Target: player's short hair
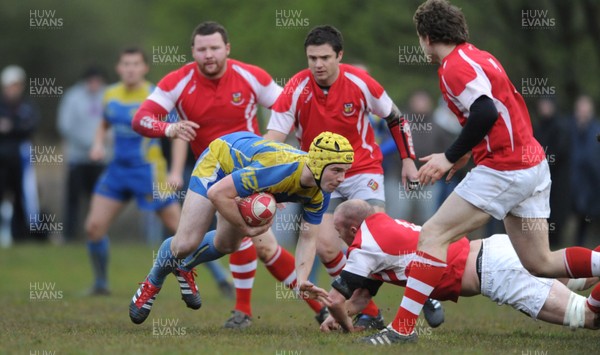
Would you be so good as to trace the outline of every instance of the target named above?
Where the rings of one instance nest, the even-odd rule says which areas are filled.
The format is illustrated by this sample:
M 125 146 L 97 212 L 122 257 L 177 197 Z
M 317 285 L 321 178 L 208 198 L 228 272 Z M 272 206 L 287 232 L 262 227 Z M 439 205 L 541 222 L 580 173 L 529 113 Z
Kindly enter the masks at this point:
M 191 45 L 194 46 L 194 40 L 197 35 L 205 36 L 207 35 L 211 35 L 215 33 L 220 33 L 225 44 L 229 43 L 228 42 L 228 35 L 226 29 L 220 24 L 216 22 L 212 21 L 207 21 L 201 23 L 196 27 L 192 33 L 191 40 Z
M 313 28 L 306 37 L 304 45 L 305 49 L 311 45 L 317 45 L 329 44 L 333 49 L 337 56 L 343 49 L 343 37 L 340 31 L 334 27 L 329 25 L 322 25 Z
M 127 47 L 122 50 L 119 55 L 119 60 L 125 55 L 137 54 L 141 55 L 142 58 L 145 64 L 148 64 L 148 58 L 146 54 L 141 48 L 131 46 L 133 47 Z
M 419 36 L 424 37 L 428 36 L 431 43 L 457 44 L 461 44 L 467 41 L 469 37 L 468 28 L 465 17 L 461 9 L 451 4 L 446 0 L 428 0 L 419 6 L 414 15 L 413 19 Z

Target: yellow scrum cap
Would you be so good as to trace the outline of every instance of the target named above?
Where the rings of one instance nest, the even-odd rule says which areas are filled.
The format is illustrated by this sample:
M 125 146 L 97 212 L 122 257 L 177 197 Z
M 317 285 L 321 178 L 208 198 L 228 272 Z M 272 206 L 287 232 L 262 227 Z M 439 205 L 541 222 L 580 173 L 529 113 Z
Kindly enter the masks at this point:
M 308 166 L 313 174 L 317 182 L 320 182 L 323 171 L 327 165 L 334 164 L 351 164 L 354 160 L 354 154 L 353 147 L 346 138 L 341 135 L 327 131 L 318 135 L 311 144 L 308 154 Z

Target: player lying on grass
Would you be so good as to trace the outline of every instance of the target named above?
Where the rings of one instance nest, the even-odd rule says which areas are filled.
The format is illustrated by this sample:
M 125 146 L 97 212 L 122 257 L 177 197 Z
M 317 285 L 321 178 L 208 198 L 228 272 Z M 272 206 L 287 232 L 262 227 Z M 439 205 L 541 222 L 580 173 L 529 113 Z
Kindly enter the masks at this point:
M 152 269 L 133 297 L 129 309 L 130 319 L 137 324 L 142 323 L 148 316 L 156 296 L 169 273 L 182 271 L 188 276 L 192 268 L 201 263 L 210 261 L 238 250 L 244 236 L 254 237 L 263 234 L 273 222 L 257 227 L 248 226 L 240 213 L 235 199 L 263 191 L 272 193 L 278 202 L 300 202 L 303 206 L 302 226 L 296 250 L 297 289 L 306 297 L 317 299 L 328 306 L 328 292 L 313 285 L 307 279 L 315 256 L 316 240 L 323 214 L 327 208 L 331 192 L 344 181 L 346 172 L 354 161 L 354 152 L 348 140 L 342 136 L 331 132 L 323 132 L 314 139 L 307 153 L 286 144 L 265 140 L 255 134 L 247 132 L 239 132 L 226 135 L 213 141 L 200 157 L 194 168 L 183 206 L 181 218 L 175 236 L 167 239 L 161 246 Z M 181 294 L 187 305 L 200 305 L 200 295 L 191 291 Z M 216 211 L 218 215 L 216 231 L 207 232 Z
M 549 323 L 568 325 L 573 329 L 577 328 L 600 329 L 600 317 L 586 305 L 586 298 L 573 292 L 558 280 L 532 276 L 521 264 L 508 236 L 504 234 L 497 234 L 488 238 L 470 241 L 464 237 L 449 245 L 447 265 L 441 283 L 433 289 L 432 295 L 435 299 L 457 301 L 460 295 L 468 297 L 481 294 L 500 304 L 507 304 L 535 319 L 539 319 Z M 347 263 L 339 278 L 334 281 L 329 296 L 333 305 L 329 306 L 330 315 L 321 326 L 323 332 L 340 329 L 354 331 L 351 316 L 358 313 L 377 292 L 383 281 L 404 287 L 407 279 L 407 265 L 414 260 L 411 267 L 419 267 L 416 253 L 420 226 L 401 220 L 395 220 L 383 213 L 376 213 L 368 203 L 360 200 L 349 200 L 339 205 L 334 212 L 334 225 L 344 242 L 349 245 Z M 401 337 L 390 324 L 384 331 L 359 339 L 363 342 L 379 345 L 395 343 L 395 339 Z M 568 283 L 574 288 L 584 289 L 597 282 L 599 278 L 590 278 Z M 413 332 L 413 341 L 418 337 Z M 392 322 L 400 321 L 397 316 Z

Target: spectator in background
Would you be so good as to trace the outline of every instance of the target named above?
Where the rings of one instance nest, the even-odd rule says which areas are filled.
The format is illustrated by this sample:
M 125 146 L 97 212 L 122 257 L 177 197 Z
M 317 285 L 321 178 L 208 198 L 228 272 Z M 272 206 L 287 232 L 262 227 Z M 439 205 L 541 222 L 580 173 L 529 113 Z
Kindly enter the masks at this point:
M 572 197 L 574 212 L 577 218 L 576 245 L 583 245 L 590 220 L 600 216 L 600 200 L 598 196 L 598 188 L 600 184 L 600 145 L 595 138 L 600 132 L 600 123 L 594 115 L 594 104 L 590 96 L 582 95 L 575 101 L 574 118 L 572 129 L 571 179 L 572 189 Z
M 555 99 L 547 98 L 542 98 L 537 101 L 536 109 L 537 121 L 533 128 L 535 137 L 545 151 L 549 165 L 552 183 L 550 195 L 550 205 L 551 211 L 549 221 L 549 240 L 552 249 L 556 249 L 561 246 L 563 239 L 563 230 L 571 210 L 570 204 L 564 202 L 570 200 L 570 163 L 572 138 L 570 134 L 564 134 L 569 131 L 568 122 L 560 117 L 557 111 Z
M 441 96 L 438 101 L 438 105 L 433 114 L 433 126 L 431 139 L 435 147 L 434 151 L 441 151 L 452 144 L 459 135 L 462 128 L 456 117 L 448 107 Z M 436 183 L 434 191 L 436 211 L 451 193 L 466 174 L 470 168 L 467 167 L 455 173 L 453 177 L 449 181 L 441 180 Z
M 25 94 L 26 81 L 26 72 L 20 67 L 13 64 L 4 68 L 0 75 L 0 81 L 2 88 L 0 100 L 0 203 L 4 200 L 6 191 L 12 193 L 12 210 L 11 233 L 14 241 L 24 241 L 30 234 L 27 229 L 27 215 L 32 211 L 37 214 L 37 187 L 32 165 L 28 164 L 31 144 L 30 140 L 40 118 L 39 109 Z
M 389 139 L 382 142 L 382 152 L 394 154 L 386 156 L 384 161 L 386 189 L 386 201 L 388 201 L 388 213 L 392 216 L 423 223 L 435 212 L 436 204 L 433 191 L 433 186 L 422 186 L 412 191 L 405 190 L 400 181 L 402 164 L 396 150 L 389 149 L 391 144 L 395 149 L 394 141 Z M 421 157 L 429 155 L 435 152 L 436 143 L 433 137 L 434 131 L 432 121 L 433 104 L 431 96 L 425 90 L 417 90 L 410 95 L 407 109 L 403 116 L 410 127 L 416 156 Z
M 80 81 L 75 85 L 66 91 L 59 104 L 57 125 L 59 132 L 66 144 L 66 160 L 68 164 L 68 174 L 66 190 L 64 238 L 68 241 L 74 241 L 81 231 L 80 212 L 84 212 L 83 206 L 87 206 L 97 180 L 104 168 L 104 161 L 92 161 L 88 155 L 93 143 L 95 133 L 102 119 L 102 103 L 105 87 L 106 75 L 99 67 L 89 67 L 84 73 Z M 80 201 L 83 196 L 84 201 Z

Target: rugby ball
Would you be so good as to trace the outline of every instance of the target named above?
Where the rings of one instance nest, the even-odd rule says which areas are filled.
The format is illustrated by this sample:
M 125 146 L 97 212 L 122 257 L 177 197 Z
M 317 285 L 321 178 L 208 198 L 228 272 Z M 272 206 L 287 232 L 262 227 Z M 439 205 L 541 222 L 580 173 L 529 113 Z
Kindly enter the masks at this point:
M 238 200 L 238 205 L 240 213 L 249 226 L 260 226 L 269 223 L 276 213 L 276 201 L 274 196 L 271 193 L 259 192 Z

